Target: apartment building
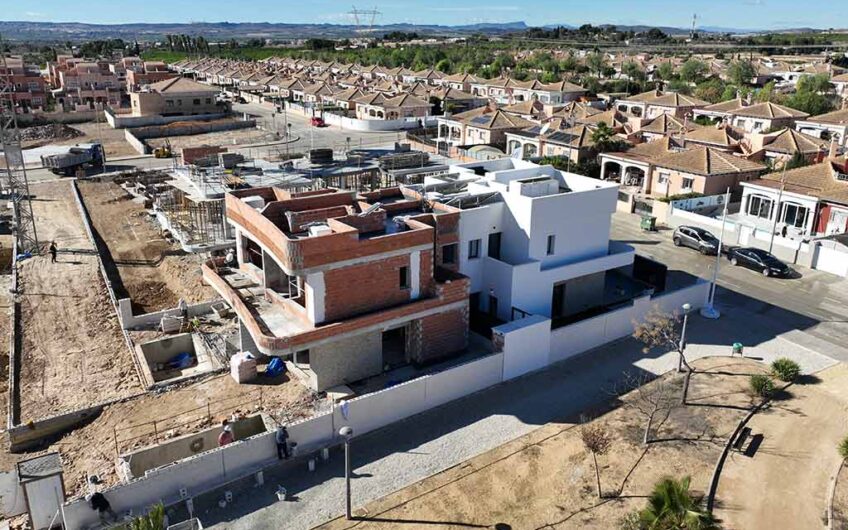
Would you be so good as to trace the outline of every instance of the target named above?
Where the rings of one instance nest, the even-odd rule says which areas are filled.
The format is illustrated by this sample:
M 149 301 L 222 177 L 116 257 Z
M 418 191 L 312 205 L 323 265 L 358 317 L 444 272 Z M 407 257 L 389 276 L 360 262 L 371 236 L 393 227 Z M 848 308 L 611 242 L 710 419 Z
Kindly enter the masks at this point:
M 175 116 L 186 116 L 224 113 L 229 110 L 226 104 L 217 102 L 216 97 L 218 90 L 210 86 L 201 84 L 186 78 L 176 77 L 145 86 L 142 90 L 130 93 L 132 116 L 136 117 L 157 115 L 166 117 Z
M 31 109 L 42 109 L 47 103 L 47 98 L 45 90 L 45 81 L 41 74 L 35 66 L 26 64 L 22 57 L 6 57 L 6 71 L 0 64 L 0 74 L 10 81 L 13 87 L 11 93 L 19 112 L 26 112 Z
M 312 389 L 320 391 L 380 374 L 386 369 L 409 363 L 426 364 L 463 351 L 468 341 L 468 279 L 459 274 L 458 209 L 446 207 L 425 207 L 420 199 L 405 197 L 397 187 L 366 194 L 330 189 L 296 194 L 273 187 L 230 192 L 225 198 L 227 221 L 236 229 L 237 264 L 226 267 L 222 260 L 212 260 L 203 267 L 204 279 L 217 290 L 239 316 L 243 349 L 266 355 L 284 357 L 290 370 Z

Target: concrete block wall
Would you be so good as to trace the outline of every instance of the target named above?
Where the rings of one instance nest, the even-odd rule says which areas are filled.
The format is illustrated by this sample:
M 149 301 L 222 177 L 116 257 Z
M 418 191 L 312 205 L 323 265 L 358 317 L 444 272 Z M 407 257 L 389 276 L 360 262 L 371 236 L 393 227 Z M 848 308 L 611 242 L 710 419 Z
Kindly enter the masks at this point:
M 461 350 L 467 346 L 468 338 L 469 309 L 466 301 L 465 307 L 429 316 L 410 323 L 407 339 L 407 349 L 408 355 L 414 362 L 423 363 L 434 361 Z
M 118 308 L 121 325 L 124 330 L 149 328 L 159 326 L 161 319 L 167 316 L 170 317 L 180 316 L 180 309 L 176 308 L 138 315 L 133 315 L 131 300 L 128 298 L 118 300 Z M 217 299 L 187 306 L 188 312 L 189 318 L 208 314 L 212 312 L 212 306 L 224 302 L 219 298 Z
M 311 348 L 309 355 L 309 363 L 316 380 L 316 390 L 320 392 L 334 386 L 360 380 L 381 373 L 383 369 L 382 358 L 382 333 L 378 331 L 365 333 L 324 345 Z

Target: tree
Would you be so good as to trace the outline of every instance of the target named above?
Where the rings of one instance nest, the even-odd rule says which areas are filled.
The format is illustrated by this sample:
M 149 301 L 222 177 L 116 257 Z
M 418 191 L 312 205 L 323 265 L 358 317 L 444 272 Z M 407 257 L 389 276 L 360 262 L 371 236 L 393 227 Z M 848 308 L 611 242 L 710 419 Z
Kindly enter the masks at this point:
M 607 62 L 606 58 L 602 53 L 598 52 L 592 52 L 587 55 L 585 61 L 586 66 L 593 72 L 597 73 L 600 78 L 603 74 L 607 66 Z
M 680 76 L 682 80 L 691 83 L 696 83 L 702 80 L 708 71 L 708 67 L 706 63 L 697 59 L 690 58 L 681 65 L 680 70 Z
M 628 61 L 623 64 L 621 69 L 623 74 L 630 80 L 641 82 L 646 79 L 645 73 L 639 64 L 634 61 Z
M 661 30 L 657 28 L 652 28 L 646 32 L 646 38 L 651 41 L 664 41 L 668 39 L 668 35 Z
M 633 391 L 632 397 L 625 402 L 627 406 L 643 417 L 645 421 L 642 436 L 642 445 L 651 443 L 651 432 L 654 425 L 659 419 L 660 424 L 666 420 L 673 409 L 678 405 L 674 397 L 674 389 L 667 379 L 662 377 L 652 380 L 647 374 L 637 377 L 625 374 L 622 390 L 616 394 L 624 394 Z
M 633 337 L 644 345 L 645 353 L 655 348 L 661 348 L 676 349 L 678 354 L 678 372 L 683 371 L 684 365 L 687 370 L 680 402 L 685 404 L 690 375 L 694 370 L 688 362 L 685 356 L 685 345 L 678 326 L 678 315 L 665 313 L 655 308 L 647 314 L 644 321 L 636 325 Z
M 782 357 L 784 358 L 779 358 L 772 362 L 771 366 L 772 372 L 777 378 L 784 382 L 792 382 L 797 379 L 801 372 L 800 365 L 796 362 L 788 358 Z
M 663 62 L 655 71 L 655 76 L 661 79 L 666 81 L 671 80 L 674 76 L 674 65 L 670 62 Z
M 599 468 L 597 460 L 598 455 L 604 456 L 608 451 L 612 442 L 611 438 L 604 426 L 599 423 L 591 423 L 583 426 L 580 432 L 582 441 L 587 450 L 592 454 L 596 477 L 598 498 L 603 498 Z
M 756 70 L 754 66 L 750 61 L 744 60 L 738 60 L 731 62 L 727 69 L 727 75 L 729 78 L 736 86 L 741 87 L 750 84 L 752 80 L 756 75 Z
M 615 131 L 608 125 L 604 122 L 600 122 L 591 135 L 591 139 L 598 153 L 603 153 L 614 149 L 612 148 L 617 145 L 615 138 Z
M 833 110 L 834 106 L 830 99 L 826 96 L 819 93 L 807 91 L 798 91 L 784 101 L 787 106 L 799 110 L 813 116 L 815 116 L 829 112 Z
M 830 92 L 833 88 L 830 78 L 827 74 L 817 74 L 815 75 L 803 75 L 798 81 L 796 87 L 797 92 L 810 92 L 824 94 Z
M 771 398 L 775 391 L 775 385 L 773 380 L 768 375 L 760 374 L 750 375 L 749 382 L 750 390 L 753 395 L 765 399 Z
M 130 530 L 165 530 L 165 511 L 162 503 L 159 503 L 151 507 L 150 511 L 147 514 L 136 517 L 131 521 L 129 526 Z
M 640 512 L 640 519 L 644 527 L 649 529 L 676 530 L 704 530 L 715 528 L 715 524 L 711 516 L 701 508 L 701 499 L 694 496 L 689 492 L 690 476 L 679 480 L 669 477 L 665 477 L 655 484 L 648 501 L 648 506 Z
M 699 83 L 694 91 L 694 96 L 710 103 L 717 103 L 722 101 L 722 97 L 725 90 L 725 84 L 719 79 L 715 78 Z

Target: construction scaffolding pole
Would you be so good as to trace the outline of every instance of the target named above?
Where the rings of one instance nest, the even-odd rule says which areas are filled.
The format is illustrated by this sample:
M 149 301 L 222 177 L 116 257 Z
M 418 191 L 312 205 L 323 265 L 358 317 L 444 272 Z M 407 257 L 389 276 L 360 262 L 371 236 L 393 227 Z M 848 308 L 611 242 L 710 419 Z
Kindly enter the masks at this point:
M 13 210 L 13 229 L 19 252 L 30 252 L 34 254 L 39 252 L 38 241 L 32 208 L 16 115 L 15 83 L 3 46 L 3 41 L 0 37 L 0 105 L 0 145 L 2 149 L 4 161 L 0 171 L 5 170 L 5 177 L 2 181 L 5 189 L 3 191 L 11 202 Z

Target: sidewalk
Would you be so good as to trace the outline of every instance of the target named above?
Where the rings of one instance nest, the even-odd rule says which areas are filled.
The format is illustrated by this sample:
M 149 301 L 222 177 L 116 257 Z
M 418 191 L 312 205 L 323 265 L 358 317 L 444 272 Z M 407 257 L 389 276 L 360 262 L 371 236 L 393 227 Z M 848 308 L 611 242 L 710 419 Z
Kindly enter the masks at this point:
M 574 421 L 582 411 L 605 404 L 613 399 L 616 385 L 624 379 L 624 374 L 661 374 L 676 367 L 676 352 L 642 354 L 641 345 L 631 339 L 625 339 L 545 370 L 497 386 L 356 439 L 352 442 L 353 504 L 357 507 L 517 438 L 551 422 Z M 337 447 L 326 462 L 318 460 L 316 472 L 308 473 L 305 462 L 266 469 L 264 487 L 233 488 L 234 501 L 221 510 L 216 504 L 221 494 L 196 498 L 196 514 L 207 528 L 230 529 L 307 529 L 344 513 L 343 457 Z M 802 316 L 784 312 L 781 319 L 762 315 L 763 307 L 753 311 L 747 306 L 743 309 L 723 308 L 724 315 L 719 321 L 709 321 L 697 316 L 690 317 L 687 354 L 691 358 L 728 354 L 732 342 L 739 341 L 746 345 L 745 355 L 769 362 L 780 355 L 795 358 L 807 372 L 816 372 L 834 364 L 834 360 L 799 346 L 783 335 L 808 325 Z M 274 495 L 278 484 L 286 487 L 292 500 L 279 503 Z

